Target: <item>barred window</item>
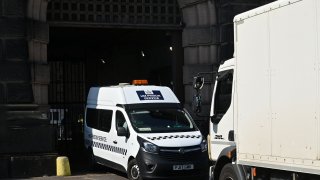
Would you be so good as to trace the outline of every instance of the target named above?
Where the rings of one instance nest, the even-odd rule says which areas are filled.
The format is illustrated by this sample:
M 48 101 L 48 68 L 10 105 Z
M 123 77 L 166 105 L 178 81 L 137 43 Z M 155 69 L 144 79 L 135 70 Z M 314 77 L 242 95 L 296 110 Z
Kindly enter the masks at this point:
M 58 23 L 59 22 L 75 22 L 85 24 L 95 23 L 114 24 L 123 24 L 127 25 L 134 24 L 146 25 L 159 24 L 165 24 L 169 26 L 179 27 L 181 15 L 178 4 L 176 0 L 80 0 L 50 0 L 48 6 L 47 15 L 49 23 L 52 22 Z

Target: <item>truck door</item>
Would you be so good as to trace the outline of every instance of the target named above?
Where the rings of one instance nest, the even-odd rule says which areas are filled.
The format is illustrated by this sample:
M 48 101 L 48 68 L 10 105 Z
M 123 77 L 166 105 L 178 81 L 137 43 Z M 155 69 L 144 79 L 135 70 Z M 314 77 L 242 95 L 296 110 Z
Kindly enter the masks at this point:
M 233 107 L 232 99 L 233 79 L 233 69 L 219 72 L 216 82 L 213 99 L 211 113 L 212 114 L 210 126 L 211 143 L 214 147 L 211 150 L 211 157 L 214 159 L 218 157 L 223 149 L 229 146 L 234 145 L 233 138 Z

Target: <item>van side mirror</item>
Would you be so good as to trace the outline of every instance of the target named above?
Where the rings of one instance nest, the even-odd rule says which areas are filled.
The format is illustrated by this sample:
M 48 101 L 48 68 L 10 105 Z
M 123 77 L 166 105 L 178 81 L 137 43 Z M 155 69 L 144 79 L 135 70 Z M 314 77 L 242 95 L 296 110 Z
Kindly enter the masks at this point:
M 193 88 L 197 90 L 199 90 L 203 87 L 204 83 L 204 77 L 200 76 L 195 76 L 193 80 Z
M 128 137 L 129 135 L 129 133 L 127 129 L 123 127 L 118 127 L 117 130 L 117 135 L 119 136 L 123 136 Z
M 224 114 L 216 114 L 212 116 L 211 115 L 210 119 L 213 124 L 218 124 L 222 118 Z

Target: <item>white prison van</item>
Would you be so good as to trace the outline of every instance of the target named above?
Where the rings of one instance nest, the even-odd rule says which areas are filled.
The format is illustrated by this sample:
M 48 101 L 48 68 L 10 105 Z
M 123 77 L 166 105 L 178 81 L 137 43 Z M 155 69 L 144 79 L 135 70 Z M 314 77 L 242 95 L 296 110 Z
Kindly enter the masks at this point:
M 129 179 L 160 178 L 165 178 L 172 179 L 178 177 L 195 177 L 205 176 L 208 163 L 207 150 L 207 145 L 199 130 L 196 126 L 191 117 L 182 107 L 179 101 L 169 87 L 152 86 L 146 85 L 138 86 L 125 84 L 121 84 L 117 86 L 101 87 L 92 87 L 89 92 L 87 100 L 84 130 L 85 145 L 90 155 L 90 159 L 91 163 L 98 163 L 127 173 Z

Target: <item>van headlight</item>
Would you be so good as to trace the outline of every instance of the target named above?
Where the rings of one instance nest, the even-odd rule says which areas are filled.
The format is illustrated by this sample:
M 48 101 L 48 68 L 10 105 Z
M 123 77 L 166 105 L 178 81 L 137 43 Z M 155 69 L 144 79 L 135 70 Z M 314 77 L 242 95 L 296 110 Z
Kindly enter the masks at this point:
M 145 151 L 149 153 L 158 154 L 159 150 L 159 147 L 156 145 L 140 137 L 138 137 L 138 141 L 140 145 L 140 147 L 144 149 Z
M 147 152 L 157 154 L 158 152 L 158 148 L 159 150 L 158 146 L 155 145 L 155 144 L 148 142 L 143 142 L 143 144 L 142 148 Z
M 204 152 L 208 150 L 208 145 L 206 140 L 204 138 L 201 142 L 200 147 L 201 147 L 201 151 Z

